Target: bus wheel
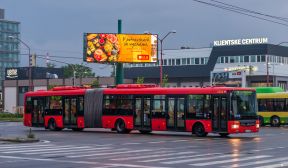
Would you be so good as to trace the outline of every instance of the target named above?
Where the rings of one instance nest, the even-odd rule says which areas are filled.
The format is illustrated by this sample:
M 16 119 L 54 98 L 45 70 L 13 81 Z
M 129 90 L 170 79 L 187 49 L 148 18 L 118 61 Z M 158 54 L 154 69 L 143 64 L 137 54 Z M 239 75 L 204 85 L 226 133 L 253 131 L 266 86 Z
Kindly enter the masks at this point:
M 118 119 L 115 125 L 116 131 L 119 133 L 129 133 L 130 131 L 126 129 L 125 123 L 122 119 Z
M 48 123 L 48 129 L 51 131 L 55 131 L 57 129 L 55 120 L 54 119 L 50 119 Z
M 138 131 L 142 134 L 148 134 L 152 132 L 149 130 L 140 130 Z
M 228 133 L 220 133 L 218 134 L 222 137 L 226 137 L 230 134 Z
M 77 132 L 83 131 L 84 128 L 72 128 L 73 131 L 79 131 Z
M 270 120 L 271 126 L 274 127 L 279 127 L 280 125 L 280 118 L 277 116 L 272 116 Z
M 205 132 L 205 129 L 203 125 L 199 123 L 197 124 L 193 127 L 193 132 L 196 136 L 200 137 L 204 137 L 208 135 L 207 134 L 209 133 Z

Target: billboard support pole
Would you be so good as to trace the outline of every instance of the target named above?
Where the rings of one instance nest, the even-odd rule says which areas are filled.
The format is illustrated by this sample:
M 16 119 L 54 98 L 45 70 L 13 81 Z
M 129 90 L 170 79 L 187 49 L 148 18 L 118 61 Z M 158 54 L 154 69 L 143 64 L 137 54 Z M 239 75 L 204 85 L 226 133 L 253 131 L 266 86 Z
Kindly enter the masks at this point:
M 123 63 L 118 63 L 120 62 L 116 63 L 116 72 L 115 83 L 116 85 L 121 84 L 123 84 L 124 72 L 123 67 Z M 120 18 L 118 21 L 118 34 L 121 34 L 122 32 L 122 21 Z

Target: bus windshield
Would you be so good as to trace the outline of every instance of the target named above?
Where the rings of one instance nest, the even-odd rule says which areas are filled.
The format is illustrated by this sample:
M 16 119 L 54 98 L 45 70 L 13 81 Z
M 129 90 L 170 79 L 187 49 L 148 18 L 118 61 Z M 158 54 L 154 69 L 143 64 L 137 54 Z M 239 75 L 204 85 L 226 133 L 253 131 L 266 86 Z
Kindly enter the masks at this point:
M 233 91 L 232 94 L 232 101 L 231 105 L 232 105 L 231 117 L 235 119 L 254 119 L 257 117 L 256 108 L 256 96 L 255 92 L 251 91 Z

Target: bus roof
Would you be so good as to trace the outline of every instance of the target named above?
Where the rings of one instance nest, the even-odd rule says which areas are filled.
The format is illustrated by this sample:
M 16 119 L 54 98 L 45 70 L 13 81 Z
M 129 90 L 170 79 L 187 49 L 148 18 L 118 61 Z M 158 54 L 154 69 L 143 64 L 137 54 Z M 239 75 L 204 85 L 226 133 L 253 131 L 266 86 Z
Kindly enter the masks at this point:
M 193 87 L 165 88 L 153 86 L 149 87 L 126 87 L 106 88 L 102 88 L 104 94 L 138 94 L 142 95 L 149 94 L 155 95 L 156 94 L 162 95 L 160 94 L 169 94 L 173 95 L 180 94 L 224 94 L 228 92 L 226 91 L 255 91 L 255 89 L 248 88 L 230 87 L 207 87 L 203 88 L 199 87 Z M 57 89 L 52 89 L 47 91 L 43 90 L 32 92 L 28 92 L 24 95 L 29 96 L 60 96 L 79 95 L 84 95 L 86 91 L 89 88 L 79 88 L 63 87 L 63 90 L 59 87 L 55 88 Z
M 284 90 L 280 87 L 256 87 L 255 90 L 256 88 L 256 93 L 271 93 L 284 92 Z
M 276 93 L 265 93 L 257 94 L 257 99 L 261 99 L 274 98 L 288 98 L 288 92 L 280 92 Z

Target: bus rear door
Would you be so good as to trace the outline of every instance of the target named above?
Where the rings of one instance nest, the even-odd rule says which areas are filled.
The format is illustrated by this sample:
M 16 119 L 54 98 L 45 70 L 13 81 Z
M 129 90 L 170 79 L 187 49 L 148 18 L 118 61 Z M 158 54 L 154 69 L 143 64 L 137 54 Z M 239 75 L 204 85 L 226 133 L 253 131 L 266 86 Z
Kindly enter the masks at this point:
M 221 95 L 217 96 L 219 95 L 212 97 L 212 111 L 213 109 L 212 116 L 212 124 L 213 128 L 211 129 L 215 132 L 225 132 L 229 131 L 227 129 L 227 102 L 228 104 L 227 97 L 224 95 L 219 96 Z
M 167 118 L 166 124 L 167 122 L 167 129 L 170 130 L 185 130 L 185 99 L 184 97 L 180 97 L 170 96 L 166 98 L 168 99 L 167 103 L 167 109 L 168 111 L 166 119 Z
M 33 107 L 32 112 L 32 126 L 39 127 L 44 126 L 44 113 L 45 97 L 33 97 L 32 100 L 33 104 L 32 109 Z
M 151 97 L 149 96 L 135 96 L 134 117 L 134 127 L 135 129 L 144 130 L 151 130 Z

